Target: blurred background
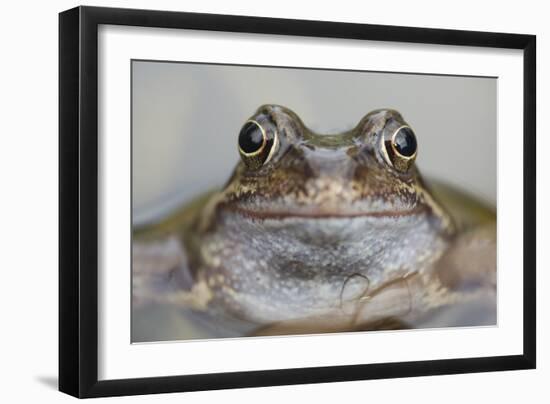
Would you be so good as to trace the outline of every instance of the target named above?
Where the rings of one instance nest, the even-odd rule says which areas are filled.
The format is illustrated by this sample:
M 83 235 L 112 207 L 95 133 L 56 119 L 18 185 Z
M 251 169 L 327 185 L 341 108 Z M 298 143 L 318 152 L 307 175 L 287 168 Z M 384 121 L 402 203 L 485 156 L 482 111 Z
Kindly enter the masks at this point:
M 425 177 L 438 179 L 452 184 L 496 206 L 496 109 L 497 79 L 488 78 L 369 72 L 360 72 L 143 61 L 132 61 L 133 224 L 141 224 L 153 221 L 200 193 L 225 182 L 239 158 L 237 150 L 237 136 L 242 125 L 258 106 L 268 103 L 281 104 L 295 111 L 310 128 L 321 133 L 335 133 L 352 128 L 369 111 L 380 108 L 393 108 L 400 112 L 416 133 L 419 145 L 417 164 Z

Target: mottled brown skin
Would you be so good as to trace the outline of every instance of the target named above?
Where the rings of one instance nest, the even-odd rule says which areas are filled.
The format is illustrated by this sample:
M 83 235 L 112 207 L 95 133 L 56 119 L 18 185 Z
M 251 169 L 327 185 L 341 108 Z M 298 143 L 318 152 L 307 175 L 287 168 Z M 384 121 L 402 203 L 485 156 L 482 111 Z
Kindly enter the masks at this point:
M 317 134 L 307 129 L 298 117 L 290 110 L 277 106 L 263 106 L 252 118 L 267 116 L 276 125 L 281 145 L 271 161 L 259 169 L 251 170 L 241 161 L 237 166 L 220 199 L 216 200 L 217 210 L 234 209 L 250 215 L 281 217 L 292 215 L 303 215 L 316 217 L 365 215 L 394 216 L 414 213 L 423 210 L 430 211 L 434 224 L 444 233 L 453 235 L 453 225 L 449 217 L 433 199 L 423 182 L 415 166 L 402 173 L 388 166 L 383 157 L 380 142 L 382 138 L 406 123 L 398 112 L 393 110 L 380 110 L 371 112 L 351 131 L 334 135 Z
M 212 327 L 212 336 L 322 332 L 350 330 L 397 328 L 421 326 L 438 309 L 494 293 L 494 236 L 477 252 L 489 263 L 469 273 L 456 260 L 468 255 L 472 245 L 477 248 L 475 230 L 468 233 L 474 244 L 464 241 L 464 232 L 427 188 L 414 163 L 414 159 L 398 159 L 388 145 L 388 140 L 398 128 L 407 124 L 395 110 L 377 110 L 366 115 L 353 130 L 341 134 L 321 135 L 310 131 L 292 111 L 280 106 L 267 105 L 260 108 L 250 119 L 260 122 L 273 149 L 270 155 L 243 156 L 225 187 L 157 228 L 156 235 L 172 245 L 172 250 L 158 253 L 145 270 L 142 262 L 148 254 L 145 241 L 134 244 L 134 301 L 167 301 L 177 304 Z M 155 262 L 170 261 L 160 273 L 165 275 L 150 276 Z

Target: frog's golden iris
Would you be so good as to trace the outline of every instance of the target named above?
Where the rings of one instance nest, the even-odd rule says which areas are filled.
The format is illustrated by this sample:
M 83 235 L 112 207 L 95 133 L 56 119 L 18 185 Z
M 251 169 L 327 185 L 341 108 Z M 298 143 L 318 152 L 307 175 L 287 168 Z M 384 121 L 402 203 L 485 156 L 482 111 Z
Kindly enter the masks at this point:
M 267 141 L 267 137 L 265 131 L 257 121 L 253 120 L 248 120 L 244 125 L 241 130 L 239 134 L 239 146 L 241 154 L 247 156 L 251 156 L 256 155 L 262 152 L 266 145 Z
M 407 172 L 411 167 L 417 155 L 417 143 L 415 135 L 412 129 L 407 125 L 401 125 L 392 131 L 388 131 L 386 135 L 381 138 L 383 152 L 382 153 L 387 163 L 392 167 L 401 172 Z
M 415 135 L 411 128 L 407 126 L 402 126 L 396 131 L 392 137 L 392 146 L 395 151 L 400 157 L 405 158 L 413 158 L 416 154 L 417 148 L 417 144 Z
M 270 160 L 278 145 L 278 137 L 276 129 L 271 121 L 259 116 L 257 120 L 251 119 L 245 122 L 239 133 L 238 142 L 239 153 L 243 161 L 248 168 L 253 170 L 259 168 Z

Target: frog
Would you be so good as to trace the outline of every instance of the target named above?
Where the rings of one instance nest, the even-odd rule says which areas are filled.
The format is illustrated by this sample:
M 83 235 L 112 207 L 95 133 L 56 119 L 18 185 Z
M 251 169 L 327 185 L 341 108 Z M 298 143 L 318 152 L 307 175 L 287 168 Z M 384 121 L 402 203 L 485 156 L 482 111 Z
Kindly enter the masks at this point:
M 224 186 L 197 198 L 158 222 L 134 229 L 132 248 L 132 299 L 135 308 L 158 305 L 176 310 L 169 322 L 184 317 L 186 327 L 195 329 L 194 336 L 229 337 L 387 330 L 465 325 L 490 325 L 496 322 L 496 216 L 494 208 L 446 184 L 424 180 L 417 166 L 419 142 L 412 128 L 398 111 L 388 108 L 370 111 L 352 129 L 334 134 L 318 133 L 308 128 L 296 113 L 281 105 L 267 104 L 259 107 L 244 123 L 236 137 L 239 160 Z

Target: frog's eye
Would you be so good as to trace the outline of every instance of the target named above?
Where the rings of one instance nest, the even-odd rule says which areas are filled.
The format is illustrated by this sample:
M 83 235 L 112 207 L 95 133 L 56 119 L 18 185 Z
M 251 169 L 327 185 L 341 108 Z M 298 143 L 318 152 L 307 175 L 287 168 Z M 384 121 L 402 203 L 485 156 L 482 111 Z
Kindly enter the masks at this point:
M 417 142 L 415 134 L 409 126 L 403 125 L 392 132 L 390 136 L 382 136 L 382 147 L 384 157 L 389 165 L 401 172 L 406 172 L 414 162 L 417 154 Z
M 278 139 L 277 134 L 271 127 L 266 130 L 257 120 L 248 120 L 243 126 L 239 134 L 238 141 L 239 152 L 242 159 L 248 168 L 253 169 L 258 169 L 270 160 L 277 146 Z

